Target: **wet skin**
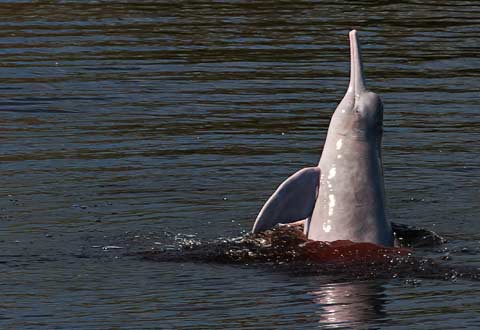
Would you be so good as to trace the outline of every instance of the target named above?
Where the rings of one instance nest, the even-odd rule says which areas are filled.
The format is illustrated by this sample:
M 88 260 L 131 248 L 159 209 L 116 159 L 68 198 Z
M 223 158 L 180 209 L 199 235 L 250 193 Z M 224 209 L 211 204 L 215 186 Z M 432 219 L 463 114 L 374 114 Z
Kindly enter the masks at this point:
M 357 32 L 354 30 L 349 33 L 350 41 L 351 63 L 350 82 L 346 93 L 332 116 L 322 154 L 318 166 L 300 170 L 283 182 L 265 204 L 257 217 L 252 232 L 258 232 L 270 228 L 279 223 L 290 223 L 306 218 L 305 233 L 309 239 L 321 241 L 350 240 L 356 242 L 369 242 L 386 246 L 393 246 L 393 235 L 390 223 L 386 220 L 383 169 L 381 153 L 383 129 L 383 103 L 378 95 L 366 89 Z

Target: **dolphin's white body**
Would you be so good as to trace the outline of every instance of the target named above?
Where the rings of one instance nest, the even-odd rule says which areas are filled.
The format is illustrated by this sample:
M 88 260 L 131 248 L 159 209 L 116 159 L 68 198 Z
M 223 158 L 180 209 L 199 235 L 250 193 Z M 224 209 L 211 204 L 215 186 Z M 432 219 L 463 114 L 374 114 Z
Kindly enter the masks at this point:
M 369 242 L 386 246 L 393 246 L 393 235 L 390 223 L 385 218 L 385 199 L 382 160 L 381 156 L 383 109 L 381 99 L 374 93 L 368 91 L 365 87 L 361 57 L 356 31 L 350 31 L 351 66 L 350 83 L 346 93 L 332 117 L 322 154 L 318 166 L 300 170 L 285 181 L 268 200 L 258 215 L 252 232 L 268 229 L 279 223 L 292 223 L 306 218 L 305 233 L 309 239 L 322 241 L 349 240 L 356 242 Z

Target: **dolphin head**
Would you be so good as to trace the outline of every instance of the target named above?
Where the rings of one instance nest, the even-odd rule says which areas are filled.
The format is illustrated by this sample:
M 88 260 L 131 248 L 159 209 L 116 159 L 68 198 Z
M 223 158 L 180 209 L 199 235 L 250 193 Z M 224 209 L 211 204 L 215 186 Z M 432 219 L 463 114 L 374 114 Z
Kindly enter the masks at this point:
M 333 116 L 329 127 L 334 130 L 338 134 L 358 139 L 377 140 L 381 140 L 383 129 L 383 105 L 380 97 L 376 94 L 366 89 L 363 72 L 363 67 L 359 43 L 356 30 L 352 30 L 349 34 L 350 42 L 351 65 L 350 74 L 350 82 L 346 94 L 338 106 Z

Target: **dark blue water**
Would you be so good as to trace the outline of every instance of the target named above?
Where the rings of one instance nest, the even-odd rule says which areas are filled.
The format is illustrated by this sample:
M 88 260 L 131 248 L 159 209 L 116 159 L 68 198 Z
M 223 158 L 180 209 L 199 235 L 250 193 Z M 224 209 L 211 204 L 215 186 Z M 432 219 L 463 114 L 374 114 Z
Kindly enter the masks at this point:
M 442 247 L 416 251 L 451 264 L 480 267 L 480 144 L 479 79 L 480 7 L 476 1 L 407 2 L 403 4 L 377 1 L 331 2 L 240 1 L 155 3 L 102 2 L 16 3 L 11 1 L 0 4 L 0 191 L 0 325 L 2 329 L 254 329 L 366 328 L 407 329 L 476 328 L 480 322 L 479 282 L 418 279 L 413 273 L 382 281 L 339 281 L 333 276 L 296 276 L 262 267 L 192 263 L 154 263 L 122 255 L 128 246 L 138 249 L 178 242 L 237 236 L 249 230 L 260 207 L 278 184 L 297 169 L 317 164 L 331 114 L 346 90 L 349 74 L 348 31 L 353 28 L 360 30 L 368 86 L 382 96 L 385 107 L 384 163 L 389 218 L 397 222 L 426 227 L 446 236 L 450 242 Z

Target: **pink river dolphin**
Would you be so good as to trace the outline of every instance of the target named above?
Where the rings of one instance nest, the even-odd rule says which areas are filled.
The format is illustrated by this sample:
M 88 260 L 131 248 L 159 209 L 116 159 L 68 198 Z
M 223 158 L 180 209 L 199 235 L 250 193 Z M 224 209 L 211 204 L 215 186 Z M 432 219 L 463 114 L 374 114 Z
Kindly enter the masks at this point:
M 252 230 L 255 233 L 269 229 L 278 224 L 286 224 L 304 220 L 304 231 L 309 240 L 324 241 L 349 240 L 355 242 L 367 242 L 385 246 L 393 246 L 394 238 L 390 222 L 385 217 L 385 199 L 382 156 L 383 116 L 383 105 L 379 96 L 366 88 L 359 42 L 356 30 L 349 32 L 351 63 L 349 85 L 345 95 L 332 116 L 322 154 L 318 166 L 301 169 L 284 181 L 267 201 L 259 213 Z

